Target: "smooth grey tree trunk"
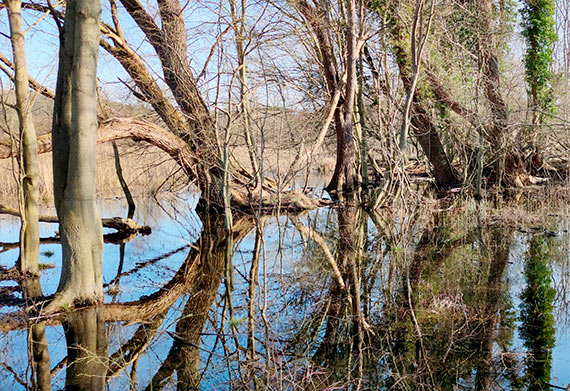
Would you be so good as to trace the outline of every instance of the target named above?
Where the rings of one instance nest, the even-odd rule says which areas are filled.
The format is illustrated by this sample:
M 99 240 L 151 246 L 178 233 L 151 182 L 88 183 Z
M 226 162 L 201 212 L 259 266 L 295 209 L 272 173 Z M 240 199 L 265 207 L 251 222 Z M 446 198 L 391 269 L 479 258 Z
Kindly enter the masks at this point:
M 21 177 L 20 216 L 21 214 L 20 251 L 19 269 L 23 273 L 38 274 L 39 236 L 38 209 L 39 187 L 39 173 L 37 153 L 36 133 L 30 112 L 32 104 L 29 92 L 27 66 L 25 48 L 25 39 L 22 26 L 21 7 L 21 0 L 3 0 L 8 10 L 11 35 L 11 39 L 14 61 L 14 79 L 16 99 L 16 108 L 19 120 L 20 135 Z
M 63 36 L 61 35 L 58 77 L 52 131 L 53 151 L 54 187 L 55 204 L 60 224 L 60 232 L 62 241 L 63 261 L 62 273 L 56 297 L 47 310 L 54 310 L 64 305 L 76 302 L 96 302 L 102 300 L 103 295 L 102 278 L 102 261 L 103 241 L 101 220 L 96 205 L 95 194 L 97 124 L 96 99 L 96 78 L 99 37 L 99 27 L 101 8 L 100 1 L 72 0 L 67 3 Z
M 29 275 L 21 281 L 22 292 L 25 299 L 32 302 L 36 298 L 42 296 L 41 286 L 39 279 L 39 209 L 38 205 L 39 193 L 39 174 L 38 155 L 35 129 L 31 114 L 31 109 L 33 102 L 30 96 L 25 47 L 25 39 L 22 25 L 21 8 L 21 0 L 3 0 L 8 11 L 14 63 L 14 79 L 16 99 L 16 108 L 19 120 L 20 137 L 20 168 L 21 172 L 20 205 L 21 226 L 20 235 L 20 255 L 18 266 L 21 273 Z M 28 353 L 32 371 L 31 382 L 34 390 L 43 391 L 51 391 L 50 359 L 44 322 L 31 324 L 28 328 Z

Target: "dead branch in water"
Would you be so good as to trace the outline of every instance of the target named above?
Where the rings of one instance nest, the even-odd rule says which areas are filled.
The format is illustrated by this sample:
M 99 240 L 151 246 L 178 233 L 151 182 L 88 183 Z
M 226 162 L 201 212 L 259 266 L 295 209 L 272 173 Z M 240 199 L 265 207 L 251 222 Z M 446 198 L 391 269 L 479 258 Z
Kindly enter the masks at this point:
M 129 302 L 104 304 L 105 319 L 109 322 L 123 322 L 129 324 L 145 321 L 163 312 L 171 306 L 179 297 L 188 292 L 189 287 L 194 283 L 199 276 L 205 258 L 212 255 L 206 251 L 219 251 L 218 245 L 224 237 L 221 228 L 217 231 L 202 237 L 196 246 L 191 246 L 191 250 L 185 261 L 172 278 L 157 291 L 148 296 L 144 296 L 137 300 Z M 25 309 L 0 316 L 0 331 L 11 331 L 25 328 L 30 320 L 35 321 L 45 321 L 46 326 L 59 325 L 66 313 L 62 312 L 31 318 Z M 233 231 L 234 243 L 247 235 L 254 226 L 253 220 L 244 217 L 234 222 Z M 82 310 L 81 305 L 76 310 Z
M 101 220 L 104 227 L 114 229 L 119 232 L 130 233 L 136 233 L 149 234 L 152 229 L 148 226 L 141 226 L 132 219 L 117 217 L 110 218 L 102 218 Z M 20 214 L 18 210 L 10 208 L 0 204 L 0 214 L 5 214 L 20 217 Z M 59 221 L 57 217 L 51 216 L 39 215 L 39 222 L 54 223 L 58 223 Z

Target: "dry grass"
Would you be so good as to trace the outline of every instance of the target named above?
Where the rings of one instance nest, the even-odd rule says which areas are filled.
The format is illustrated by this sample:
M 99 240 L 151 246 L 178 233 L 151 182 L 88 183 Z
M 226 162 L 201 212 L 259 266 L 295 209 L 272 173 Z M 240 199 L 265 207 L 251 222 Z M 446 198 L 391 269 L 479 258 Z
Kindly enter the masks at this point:
M 184 174 L 180 173 L 177 165 L 167 154 L 154 147 L 144 144 L 125 141 L 118 144 L 124 176 L 134 196 L 153 196 L 161 192 L 182 190 L 188 185 L 188 179 Z M 123 192 L 116 174 L 113 150 L 111 144 L 99 144 L 97 152 L 97 194 L 99 198 L 123 197 Z M 18 186 L 13 173 L 13 162 L 9 159 L 0 160 L 0 203 L 13 207 L 17 207 L 17 196 Z M 40 195 L 42 204 L 48 204 L 53 202 L 53 174 L 51 158 L 51 153 L 39 155 L 40 177 Z
M 152 196 L 166 192 L 177 192 L 186 189 L 189 184 L 189 178 L 182 173 L 176 163 L 165 153 L 157 148 L 144 143 L 137 143 L 130 141 L 123 141 L 118 144 L 123 172 L 125 178 L 133 195 L 138 196 Z M 120 197 L 124 196 L 116 173 L 113 149 L 111 144 L 99 144 L 97 154 L 97 193 L 99 198 L 107 198 Z M 17 204 L 18 187 L 14 173 L 14 162 L 10 159 L 0 160 L 0 203 L 15 208 Z M 264 171 L 268 174 L 273 176 L 284 175 L 289 169 L 297 154 L 295 150 L 280 150 L 267 148 L 264 152 Z M 51 158 L 51 153 L 39 155 L 40 177 L 40 195 L 42 204 L 49 204 L 53 202 L 53 174 Z M 333 155 L 326 155 L 324 153 L 311 160 L 311 172 L 322 175 L 330 175 L 334 169 L 335 160 Z M 235 147 L 232 152 L 233 159 L 246 169 L 250 168 L 248 152 L 245 147 Z
M 270 174 L 276 177 L 285 175 L 291 167 L 297 156 L 298 151 L 294 149 L 265 148 L 263 153 L 264 171 L 266 174 Z M 312 173 L 317 173 L 325 175 L 331 175 L 335 167 L 335 153 L 330 153 L 322 152 L 316 156 L 311 158 L 309 166 Z M 239 165 L 247 169 L 251 169 L 251 166 L 247 149 L 245 146 L 239 146 L 232 149 L 231 158 L 235 160 Z

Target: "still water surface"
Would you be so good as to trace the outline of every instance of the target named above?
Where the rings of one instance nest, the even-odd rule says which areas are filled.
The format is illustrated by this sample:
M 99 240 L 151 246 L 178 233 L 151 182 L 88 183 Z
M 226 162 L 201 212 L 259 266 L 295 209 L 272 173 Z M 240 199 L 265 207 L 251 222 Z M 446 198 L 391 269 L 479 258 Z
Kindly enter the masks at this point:
M 499 203 L 409 198 L 372 214 L 357 208 L 322 208 L 298 216 L 286 215 L 259 218 L 234 218 L 234 234 L 226 235 L 221 216 L 198 216 L 192 211 L 193 197 L 138 201 L 135 221 L 152 227 L 152 233 L 121 244 L 106 243 L 104 257 L 105 307 L 81 319 L 83 311 L 74 311 L 65 322 L 68 338 L 60 321 L 48 321 L 45 327 L 53 389 L 65 389 L 66 377 L 97 378 L 108 390 L 149 389 L 338 389 L 457 390 L 550 389 L 547 383 L 563 387 L 570 383 L 570 341 L 567 329 L 570 270 L 567 208 L 564 202 L 543 202 L 545 194 L 533 194 L 515 202 Z M 32 389 L 35 368 L 28 360 L 28 332 L 24 324 L 0 334 L 0 390 Z M 57 242 L 42 245 L 40 262 L 51 267 L 42 272 L 41 283 L 45 296 L 56 292 L 62 252 Z M 17 251 L 7 244 L 18 241 L 18 221 L 2 216 L 0 220 L 0 264 L 9 269 L 17 258 Z M 106 217 L 127 215 L 124 200 L 100 201 L 101 214 Z M 86 355 L 66 371 L 72 330 L 75 340 L 87 341 L 80 351 Z M 4 297 L 21 298 L 15 281 L 1 281 Z M 22 308 L 7 305 L 0 309 L 4 321 Z M 41 237 L 54 237 L 56 225 L 42 224 Z M 96 337 L 99 349 L 89 350 L 89 341 Z

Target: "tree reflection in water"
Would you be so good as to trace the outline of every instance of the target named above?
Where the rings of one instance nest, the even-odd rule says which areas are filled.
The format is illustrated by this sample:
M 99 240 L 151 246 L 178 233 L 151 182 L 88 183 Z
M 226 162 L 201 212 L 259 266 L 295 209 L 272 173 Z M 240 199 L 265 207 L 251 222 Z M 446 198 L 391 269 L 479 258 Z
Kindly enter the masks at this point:
M 79 311 L 72 311 L 66 314 L 62 323 L 65 333 L 67 345 L 67 362 L 65 388 L 71 391 L 104 390 L 106 373 L 108 366 L 108 341 L 103 310 L 102 306 L 92 306 Z
M 17 372 L 5 356 L 6 377 L 18 376 L 22 389 L 50 390 L 51 384 L 62 389 L 62 376 L 53 377 L 66 364 L 65 389 L 195 390 L 200 389 L 321 389 L 450 390 L 549 389 L 555 326 L 553 315 L 555 300 L 552 275 L 558 241 L 546 234 L 523 235 L 510 224 L 499 224 L 474 204 L 455 201 L 432 208 L 421 204 L 390 208 L 370 214 L 357 206 L 318 210 L 299 216 L 236 219 L 231 237 L 227 233 L 221 216 L 202 216 L 203 230 L 199 240 L 187 248 L 170 249 L 165 255 L 188 250 L 185 260 L 157 292 L 130 302 L 119 302 L 115 291 L 104 306 L 87 308 L 30 323 L 20 314 L 4 315 L 0 327 L 4 331 L 29 327 L 29 370 Z M 49 346 L 60 364 L 51 363 L 45 331 L 63 324 L 68 354 L 62 361 L 56 345 Z M 513 304 L 518 298 L 512 285 L 513 275 L 524 262 L 525 287 L 521 297 L 519 328 Z M 22 285 L 29 308 L 41 294 L 37 280 L 29 279 Z M 134 275 L 161 258 L 157 257 L 119 275 Z M 528 252 L 522 248 L 528 235 Z M 518 346 L 516 335 L 524 341 Z
M 525 362 L 525 382 L 528 386 L 528 390 L 550 390 L 551 386 L 546 385 L 550 382 L 552 363 L 552 349 L 555 345 L 555 334 L 553 310 L 556 292 L 552 286 L 550 263 L 557 241 L 549 235 L 539 234 L 531 238 L 524 271 L 526 287 L 521 296 L 522 301 L 520 314 L 521 320 L 520 333 L 527 351 Z

